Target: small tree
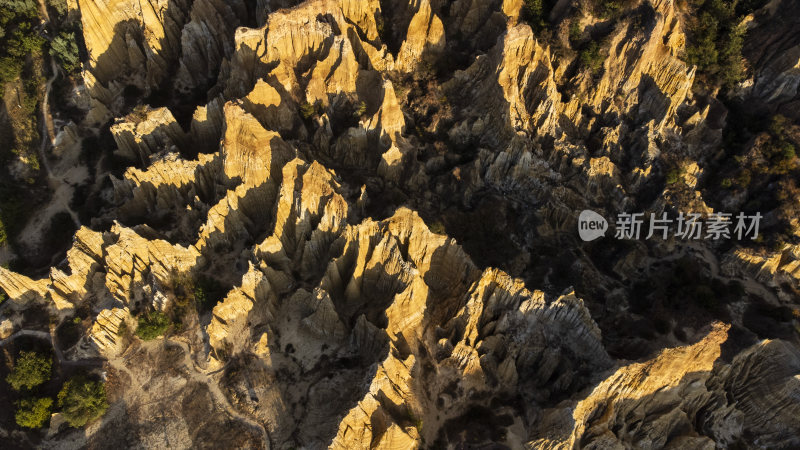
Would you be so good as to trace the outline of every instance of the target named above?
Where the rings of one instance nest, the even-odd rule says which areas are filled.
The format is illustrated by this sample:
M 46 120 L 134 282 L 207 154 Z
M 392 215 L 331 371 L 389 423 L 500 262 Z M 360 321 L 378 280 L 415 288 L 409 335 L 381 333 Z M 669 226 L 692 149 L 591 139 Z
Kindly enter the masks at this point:
M 74 72 L 80 65 L 78 50 L 76 43 L 74 32 L 62 32 L 51 41 L 50 55 L 57 59 L 63 68 L 68 72 Z
M 159 311 L 152 311 L 141 315 L 138 319 L 138 325 L 136 333 L 142 340 L 151 340 L 164 334 L 172 323 L 169 317 L 165 314 Z
M 666 178 L 666 183 L 669 185 L 673 185 L 679 182 L 681 178 L 681 171 L 677 168 L 673 168 L 667 173 Z
M 23 351 L 20 354 L 11 373 L 7 376 L 6 381 L 11 385 L 14 390 L 18 391 L 23 388 L 30 389 L 43 383 L 49 380 L 51 376 L 52 362 L 52 358 L 32 351 L 30 352 Z
M 536 32 L 547 27 L 546 19 L 550 7 L 549 2 L 545 2 L 544 0 L 523 0 L 522 17 Z
M 362 100 L 357 106 L 355 111 L 353 115 L 355 118 L 359 118 L 363 115 L 364 115 L 367 109 L 366 103 Z
M 17 79 L 20 75 L 23 66 L 22 61 L 11 57 L 0 57 L 0 83 L 6 83 Z
M 305 120 L 309 120 L 316 112 L 316 108 L 313 104 L 306 102 L 300 106 L 300 111 L 301 115 Z
M 444 224 L 440 221 L 436 221 L 431 224 L 429 228 L 431 232 L 437 234 L 441 235 L 445 235 L 446 234 L 446 230 Z
M 16 423 L 20 426 L 35 429 L 43 427 L 48 422 L 53 402 L 52 398 L 47 397 L 43 398 L 26 398 L 17 402 L 17 410 L 15 414 Z
M 582 36 L 583 30 L 581 25 L 579 19 L 576 19 L 571 22 L 569 29 L 569 41 L 574 44 L 578 42 Z
M 109 406 L 106 398 L 106 394 L 104 384 L 100 382 L 92 381 L 83 376 L 78 376 L 72 378 L 66 382 L 58 395 L 58 404 L 61 409 L 65 420 L 73 427 L 81 427 L 103 415 Z
M 599 44 L 595 41 L 590 41 L 579 53 L 579 59 L 582 66 L 587 68 L 591 73 L 596 75 L 599 74 L 602 69 L 605 58 L 602 53 Z

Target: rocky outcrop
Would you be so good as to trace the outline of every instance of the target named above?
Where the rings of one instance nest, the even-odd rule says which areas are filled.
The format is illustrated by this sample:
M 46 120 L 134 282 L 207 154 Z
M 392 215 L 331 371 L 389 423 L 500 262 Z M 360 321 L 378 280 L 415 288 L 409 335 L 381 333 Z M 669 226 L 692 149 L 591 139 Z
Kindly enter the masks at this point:
M 764 283 L 775 288 L 782 286 L 789 286 L 789 293 L 778 289 L 779 296 L 790 302 L 793 286 L 797 286 L 797 282 L 800 277 L 800 246 L 785 245 L 782 249 L 776 252 L 765 254 L 759 254 L 743 249 L 738 249 L 726 255 L 723 261 L 723 269 L 732 274 L 743 273 L 749 274 Z
M 47 280 L 33 280 L 26 276 L 14 272 L 0 266 L 0 288 L 10 297 L 11 301 L 22 305 L 32 301 L 43 301 L 47 295 Z
M 101 108 L 105 113 L 121 111 L 125 106 L 123 92 L 128 85 L 133 86 L 147 94 L 157 89 L 168 80 L 181 51 L 181 30 L 187 20 L 190 2 L 169 0 L 151 3 L 143 3 L 126 0 L 91 0 L 79 3 L 84 39 L 89 58 L 84 76 L 88 90 L 96 103 L 94 109 Z
M 112 228 L 108 236 L 109 242 L 104 249 L 106 270 L 105 285 L 109 292 L 123 305 L 131 307 L 137 306 L 142 302 L 148 303 L 152 300 L 153 290 L 163 286 L 170 286 L 176 276 L 190 271 L 192 267 L 202 262 L 201 255 L 192 247 L 186 248 L 179 245 L 174 245 L 162 240 L 148 240 L 133 230 L 116 224 Z
M 274 317 L 277 298 L 268 281 L 260 271 L 252 266 L 242 279 L 242 286 L 231 291 L 224 300 L 214 307 L 212 320 L 207 329 L 209 343 L 213 350 L 214 358 L 223 360 L 244 350 L 249 348 L 255 343 L 251 341 L 250 330 L 270 322 Z M 269 335 L 265 333 L 263 339 L 269 339 Z
M 146 171 L 130 168 L 126 171 L 124 179 L 120 181 L 113 178 L 116 200 L 121 203 L 120 214 L 123 220 L 147 216 L 153 217 L 162 212 L 179 209 L 195 202 L 194 198 L 215 198 L 215 181 L 218 177 L 219 163 L 215 155 L 199 155 L 197 162 L 181 160 L 177 154 L 171 152 L 152 164 Z
M 86 297 L 93 295 L 97 288 L 96 284 L 100 281 L 98 277 L 104 269 L 103 256 L 103 237 L 101 233 L 95 232 L 83 226 L 75 234 L 73 247 L 67 253 L 68 271 L 52 268 L 50 272 L 50 283 L 48 290 L 54 305 L 59 311 L 62 317 L 70 312 L 75 304 L 81 304 Z
M 115 308 L 103 310 L 99 313 L 89 333 L 89 339 L 97 348 L 100 354 L 108 358 L 113 358 L 123 351 L 126 347 L 127 342 L 135 328 L 135 322 L 127 308 Z
M 247 2 L 239 0 L 235 1 L 200 0 L 192 3 L 188 21 L 182 29 L 180 36 L 180 60 L 174 83 L 175 89 L 185 94 L 192 94 L 198 91 L 208 90 L 216 79 L 220 65 L 224 59 L 232 55 L 234 49 L 233 40 L 213 38 L 217 36 L 232 36 L 238 26 L 247 25 L 250 13 Z
M 183 131 L 167 108 L 162 107 L 157 109 L 147 108 L 133 112 L 124 119 L 116 122 L 111 128 L 111 132 L 122 156 L 145 163 L 152 154 L 160 152 L 165 149 L 174 151 L 185 147 L 186 139 Z
M 435 59 L 446 46 L 446 39 L 441 19 L 431 10 L 431 3 L 427 0 L 423 0 L 416 3 L 417 9 L 410 22 L 406 33 L 407 37 L 400 48 L 394 68 L 400 71 L 409 72 L 415 69 L 419 63 L 425 61 L 427 57 L 429 61 Z
M 751 429 L 770 430 L 769 445 L 793 445 L 797 438 L 779 430 L 796 428 L 795 404 L 770 403 L 770 399 L 797 384 L 796 375 L 799 365 L 797 349 L 783 342 L 766 341 L 749 348 L 727 363 L 720 361 L 721 346 L 727 339 L 727 327 L 718 325 L 702 340 L 694 345 L 667 350 L 648 362 L 624 366 L 594 388 L 588 396 L 570 408 L 575 425 L 564 441 L 550 437 L 530 442 L 529 445 L 610 447 L 629 446 L 652 448 L 711 448 L 718 442 L 728 446 L 740 441 Z M 769 384 L 773 389 L 763 391 L 763 395 L 754 394 Z M 553 410 L 547 414 L 562 415 L 563 411 Z M 764 420 L 765 413 L 775 420 Z M 542 423 L 555 423 L 555 418 Z
M 798 6 L 795 1 L 771 1 L 762 9 L 758 11 L 753 19 L 747 23 L 750 37 L 744 52 L 754 69 L 752 79 L 745 83 L 741 95 L 772 113 L 776 112 L 797 119 L 797 108 L 800 92 L 800 41 L 795 34 L 789 31 L 797 28 L 800 23 L 798 17 Z
M 246 113 L 240 108 L 231 104 L 226 104 L 224 111 L 226 123 L 224 135 L 221 145 L 221 156 L 223 173 L 228 180 L 226 184 L 230 187 L 240 183 L 245 186 L 259 186 L 268 182 L 274 184 L 278 178 L 271 175 L 278 173 L 285 162 L 289 160 L 293 151 L 280 137 L 278 133 L 264 129 L 253 116 Z

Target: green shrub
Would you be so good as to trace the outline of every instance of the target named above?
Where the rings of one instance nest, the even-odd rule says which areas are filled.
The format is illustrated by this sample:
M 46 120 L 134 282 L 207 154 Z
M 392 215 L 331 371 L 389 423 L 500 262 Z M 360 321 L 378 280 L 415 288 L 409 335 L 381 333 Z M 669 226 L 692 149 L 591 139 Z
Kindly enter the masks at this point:
M 621 16 L 625 10 L 632 7 L 634 2 L 631 0 L 595 0 L 589 4 L 592 10 L 594 15 L 606 20 L 615 20 Z
M 65 420 L 73 427 L 81 427 L 103 415 L 109 406 L 106 397 L 104 383 L 92 381 L 82 376 L 78 376 L 72 378 L 66 382 L 58 395 L 58 403 Z
M 199 305 L 205 305 L 208 301 L 208 297 L 205 290 L 200 286 L 195 286 L 194 290 L 194 294 L 195 302 Z
M 10 54 L 19 58 L 24 58 L 29 55 L 40 55 L 46 39 L 38 35 L 31 24 L 26 22 L 19 25 L 14 32 L 10 41 L 10 46 L 7 51 Z
M 576 19 L 571 22 L 569 29 L 569 38 L 570 42 L 574 43 L 579 41 L 581 37 L 583 31 L 581 26 L 579 20 Z
M 376 26 L 377 32 L 379 37 L 382 42 L 386 42 L 387 40 L 385 23 L 384 19 L 382 15 L 377 15 L 376 18 Z
M 622 2 L 614 0 L 601 0 L 598 2 L 599 10 L 599 14 L 601 18 L 607 19 L 615 17 L 622 11 L 623 7 Z
M 19 426 L 34 429 L 42 428 L 49 421 L 53 400 L 50 398 L 46 397 L 44 398 L 28 398 L 22 399 L 17 402 L 17 409 L 15 415 L 16 422 Z
M 14 390 L 19 391 L 24 388 L 31 389 L 49 380 L 51 376 L 52 362 L 52 358 L 32 351 L 22 351 L 18 357 L 11 372 L 7 377 L 6 380 Z
M 534 31 L 540 31 L 547 28 L 549 14 L 556 1 L 554 0 L 523 0 L 523 5 L 521 17 L 525 21 L 531 26 Z
M 306 102 L 300 106 L 300 112 L 303 119 L 308 120 L 312 117 L 313 117 L 316 112 L 316 109 L 314 105 L 310 103 Z
M 786 127 L 789 121 L 786 117 L 780 114 L 777 114 L 771 118 L 768 130 L 772 136 L 779 139 L 784 137 L 786 132 Z
M 436 221 L 431 224 L 429 228 L 431 232 L 442 235 L 446 234 L 446 232 L 444 224 L 440 221 Z
M 21 60 L 7 56 L 5 57 L 0 57 L 0 83 L 6 83 L 15 80 L 19 77 L 22 71 L 23 63 Z
M 138 319 L 138 326 L 136 332 L 138 337 L 145 341 L 154 339 L 164 334 L 172 323 L 168 316 L 159 311 L 150 311 L 152 312 L 143 313 Z
M 605 57 L 601 52 L 600 45 L 595 41 L 590 41 L 579 53 L 579 60 L 582 66 L 588 69 L 592 74 L 599 74 L 602 69 Z
M 37 5 L 35 0 L 6 0 L 2 3 L 7 12 L 2 17 L 9 16 L 12 18 L 18 16 L 29 18 L 34 18 L 38 16 Z
M 205 312 L 210 310 L 222 299 L 226 292 L 224 287 L 215 279 L 204 275 L 199 275 L 194 284 L 194 296 L 197 308 L 202 312 Z
M 793 144 L 786 142 L 788 143 L 783 143 L 781 146 L 781 154 L 784 159 L 792 159 L 796 157 L 796 152 L 795 148 Z
M 668 172 L 666 176 L 666 183 L 669 185 L 673 185 L 679 182 L 681 177 L 681 172 L 678 168 L 674 168 L 669 171 Z
M 0 217 L 0 246 L 4 245 L 6 243 L 7 239 L 7 234 L 5 228 L 5 227 L 2 221 L 2 217 Z
M 353 114 L 355 118 L 359 118 L 363 115 L 365 114 L 367 107 L 365 102 L 361 101 L 357 106 L 356 109 Z

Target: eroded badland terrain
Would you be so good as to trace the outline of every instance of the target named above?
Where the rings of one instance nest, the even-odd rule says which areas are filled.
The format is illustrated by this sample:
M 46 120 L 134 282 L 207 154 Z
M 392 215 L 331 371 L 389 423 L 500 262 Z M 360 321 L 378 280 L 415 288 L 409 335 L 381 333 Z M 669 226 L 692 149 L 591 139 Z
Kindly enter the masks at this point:
M 4 155 L 1 263 L 0 338 L 3 380 L 22 370 L 22 353 L 34 349 L 53 366 L 37 387 L 18 389 L 0 381 L 0 440 L 4 448 L 549 448 L 800 448 L 800 169 L 800 1 L 695 0 L 306 0 L 69 0 L 63 5 L 28 2 L 46 52 L 25 55 L 6 83 L 0 133 L 16 150 Z M 578 214 L 587 208 L 611 219 L 620 213 L 761 213 L 760 237 L 754 240 L 616 239 L 581 240 L 576 233 Z M 28 397 L 52 400 L 37 426 L 22 426 L 19 411 Z M 67 393 L 76 379 L 98 388 L 93 405 L 71 407 Z

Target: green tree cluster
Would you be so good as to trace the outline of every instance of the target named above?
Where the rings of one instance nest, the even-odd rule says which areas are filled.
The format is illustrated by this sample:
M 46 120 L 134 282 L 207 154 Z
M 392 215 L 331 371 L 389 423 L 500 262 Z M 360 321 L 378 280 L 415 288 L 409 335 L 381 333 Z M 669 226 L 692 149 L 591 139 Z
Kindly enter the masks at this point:
M 67 381 L 57 395 L 58 406 L 66 421 L 73 427 L 80 427 L 103 415 L 109 406 L 106 398 L 105 385 L 101 382 L 93 381 L 84 376 L 76 376 Z M 12 388 L 18 391 L 24 388 L 28 390 L 40 385 L 49 380 L 51 376 L 52 359 L 47 356 L 34 352 L 23 351 L 17 359 L 15 365 L 7 379 Z M 52 398 L 30 396 L 22 398 L 16 402 L 15 420 L 18 426 L 35 429 L 43 427 L 48 423 L 54 402 Z
M 55 58 L 64 69 L 69 73 L 73 72 L 80 67 L 80 63 L 78 50 L 75 33 L 71 31 L 70 32 L 62 31 L 59 35 L 52 40 L 50 48 L 50 55 Z
M 55 11 L 58 16 L 64 16 L 68 13 L 68 8 L 66 0 L 47 0 L 47 5 L 51 7 Z
M 790 124 L 789 120 L 783 115 L 775 115 L 771 120 L 769 127 L 769 141 L 764 147 L 762 154 L 769 163 L 770 171 L 775 174 L 784 175 L 798 168 L 796 149 L 794 143 L 789 137 L 787 128 Z
M 593 74 L 599 74 L 602 70 L 605 57 L 602 53 L 600 44 L 596 41 L 590 41 L 584 48 L 579 51 L 579 60 L 582 66 L 588 69 Z
M 440 221 L 436 221 L 432 223 L 431 224 L 429 228 L 431 232 L 437 234 L 442 235 L 446 234 L 446 230 L 444 224 Z
M 109 406 L 107 401 L 105 387 L 102 382 L 93 381 L 83 376 L 78 376 L 72 378 L 65 383 L 58 395 L 58 404 L 65 419 L 72 427 L 80 427 L 103 415 Z
M 53 400 L 50 398 L 46 397 L 44 398 L 23 398 L 17 402 L 17 409 L 15 413 L 15 419 L 17 424 L 22 427 L 35 429 L 43 427 L 49 421 Z
M 540 31 L 548 27 L 548 17 L 552 8 L 555 4 L 555 0 L 523 0 L 522 17 L 533 29 L 535 31 Z
M 688 15 L 688 39 L 685 58 L 687 63 L 698 66 L 698 71 L 712 84 L 730 88 L 745 77 L 745 71 L 742 52 L 746 29 L 742 22 L 743 16 L 751 12 L 763 3 L 759 0 L 746 0 L 742 2 L 735 0 L 690 0 L 692 13 Z
M 158 311 L 150 311 L 142 314 L 138 319 L 138 326 L 136 330 L 136 333 L 138 337 L 145 341 L 155 339 L 155 338 L 164 334 L 170 326 L 172 322 L 168 316 L 162 312 Z
M 37 4 L 35 0 L 4 0 L 0 12 L 0 82 L 4 83 L 17 79 L 21 74 L 27 55 L 41 55 L 42 48 L 46 40 L 37 33 L 36 28 L 39 22 Z
M 22 351 L 16 360 L 15 364 L 11 372 L 7 377 L 6 380 L 14 390 L 19 391 L 23 389 L 31 389 L 48 381 L 51 377 L 52 363 L 52 358 L 33 351 Z
M 735 186 L 746 189 L 750 187 L 756 174 L 757 185 L 766 185 L 778 179 L 780 185 L 787 181 L 782 178 L 800 169 L 800 162 L 797 157 L 795 145 L 789 135 L 787 128 L 790 124 L 788 119 L 781 115 L 776 115 L 770 119 L 764 138 L 747 155 L 735 155 L 727 162 L 728 166 L 726 172 L 734 175 L 722 180 L 721 185 L 725 188 L 731 188 Z
M 572 44 L 576 43 L 580 40 L 583 30 L 579 20 L 575 19 L 570 23 L 569 32 L 569 40 Z

